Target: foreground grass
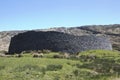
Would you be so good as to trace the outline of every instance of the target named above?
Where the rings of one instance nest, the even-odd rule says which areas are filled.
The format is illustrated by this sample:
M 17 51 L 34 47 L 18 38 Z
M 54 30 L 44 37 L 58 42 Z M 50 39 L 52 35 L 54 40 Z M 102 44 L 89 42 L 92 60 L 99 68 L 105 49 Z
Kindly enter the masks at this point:
M 3 80 L 33 80 L 31 79 L 36 80 L 54 80 L 54 78 L 61 77 L 61 79 L 64 75 L 64 78 L 67 73 L 68 73 L 68 74 L 72 72 L 72 68 L 73 69 L 75 68 L 69 65 L 68 66 L 69 62 L 72 66 L 73 65 L 77 63 L 79 63 L 79 61 L 75 61 L 63 59 L 53 59 L 41 58 L 43 59 L 37 58 L 32 58 L 26 57 L 28 58 L 18 58 L 20 59 L 16 58 L 0 58 L 0 79 Z M 47 70 L 45 69 L 51 65 L 53 65 L 53 67 L 56 65 L 58 65 L 59 68 L 59 65 L 62 65 L 62 68 L 58 69 L 49 69 Z
M 65 59 L 56 59 L 52 58 L 54 54 L 58 54 L 59 53 L 54 53 L 44 54 L 46 55 L 42 58 L 34 58 L 29 54 L 24 54 L 24 57 L 18 58 L 12 57 L 10 58 L 0 57 L 0 80 L 119 80 L 120 78 L 120 56 L 119 52 L 114 51 L 98 50 L 92 50 L 90 51 L 86 51 L 79 54 L 80 58 L 76 59 L 75 58 Z M 97 57 L 94 59 L 92 59 L 87 56 L 92 56 L 90 55 L 94 55 Z

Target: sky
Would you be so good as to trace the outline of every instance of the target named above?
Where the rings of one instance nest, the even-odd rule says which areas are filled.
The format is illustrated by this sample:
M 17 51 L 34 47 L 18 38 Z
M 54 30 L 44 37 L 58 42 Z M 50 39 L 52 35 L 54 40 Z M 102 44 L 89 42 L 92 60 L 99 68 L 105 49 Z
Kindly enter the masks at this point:
M 120 22 L 120 0 L 0 0 L 0 31 L 15 30 L 26 30 L 39 29 L 43 29 L 57 27 L 73 27 L 85 25 L 98 25 L 115 24 L 119 24 Z

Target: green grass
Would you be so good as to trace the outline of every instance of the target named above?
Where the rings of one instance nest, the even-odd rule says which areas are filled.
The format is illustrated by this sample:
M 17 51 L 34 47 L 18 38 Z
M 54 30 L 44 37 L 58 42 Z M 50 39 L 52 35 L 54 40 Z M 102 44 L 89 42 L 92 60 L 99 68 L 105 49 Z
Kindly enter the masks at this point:
M 90 51 L 85 51 L 80 53 L 79 55 L 95 55 L 99 57 L 111 57 L 109 56 L 113 57 L 117 57 L 120 56 L 120 52 L 116 51 L 108 50 L 88 50 Z
M 33 58 L 31 54 L 23 54 L 23 57 L 19 58 L 11 57 L 12 58 L 0 57 L 0 80 L 116 80 L 114 79 L 119 80 L 120 78 L 120 53 L 116 51 L 98 50 L 91 50 L 89 51 L 82 52 L 78 55 L 80 56 L 85 55 L 83 56 L 95 55 L 98 57 L 92 60 L 83 60 L 85 59 L 83 58 L 75 59 L 58 59 L 60 58 L 55 59 L 52 57 L 56 54 L 60 54 L 58 53 L 56 53 L 52 52 L 48 54 L 45 54 L 43 58 Z M 84 58 L 86 59 L 86 57 Z

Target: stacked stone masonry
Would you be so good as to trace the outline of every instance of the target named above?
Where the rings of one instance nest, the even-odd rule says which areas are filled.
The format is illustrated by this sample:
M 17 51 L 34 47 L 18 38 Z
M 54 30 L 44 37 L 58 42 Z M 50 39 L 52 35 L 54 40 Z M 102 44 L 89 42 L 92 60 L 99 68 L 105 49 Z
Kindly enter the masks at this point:
M 27 32 L 21 33 L 11 38 L 11 40 L 9 48 L 9 53 L 21 53 L 22 51 L 33 50 L 41 50 L 45 49 L 57 52 L 64 52 L 71 53 L 75 53 L 87 50 L 95 49 L 99 49 L 112 50 L 112 47 L 110 42 L 106 37 L 102 37 L 93 35 L 80 36 L 76 36 L 65 33 L 52 31 L 48 31 L 44 32 L 40 31 L 29 31 Z

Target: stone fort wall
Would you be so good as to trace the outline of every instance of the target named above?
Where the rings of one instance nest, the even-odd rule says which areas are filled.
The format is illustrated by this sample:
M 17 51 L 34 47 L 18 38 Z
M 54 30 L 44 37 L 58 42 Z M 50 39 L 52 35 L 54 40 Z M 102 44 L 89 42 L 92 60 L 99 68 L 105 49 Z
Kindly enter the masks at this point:
M 110 41 L 105 37 L 96 36 L 92 35 L 80 36 L 76 36 L 65 33 L 52 31 L 48 31 L 44 32 L 40 31 L 30 31 L 22 33 L 21 33 L 11 38 L 10 47 L 9 45 L 9 50 L 8 52 L 12 54 L 13 53 L 21 53 L 22 51 L 33 50 L 41 50 L 46 49 L 57 52 L 64 52 L 71 53 L 75 53 L 87 50 L 95 49 L 99 49 L 112 50 L 112 47 Z

